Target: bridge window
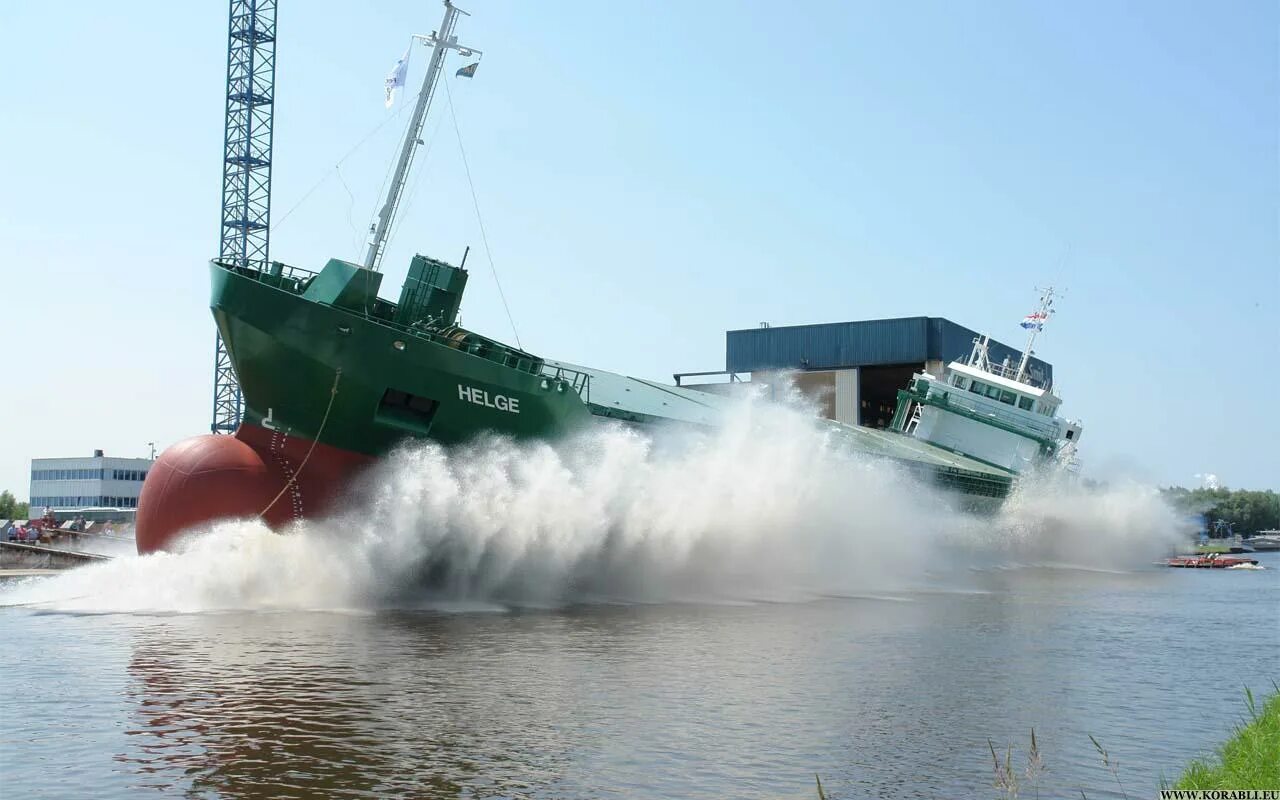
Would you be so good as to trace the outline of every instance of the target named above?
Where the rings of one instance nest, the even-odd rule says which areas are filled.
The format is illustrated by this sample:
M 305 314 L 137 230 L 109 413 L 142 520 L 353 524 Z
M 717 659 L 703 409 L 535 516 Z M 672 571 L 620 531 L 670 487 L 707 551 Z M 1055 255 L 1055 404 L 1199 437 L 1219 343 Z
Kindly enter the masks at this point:
M 1020 409 L 1029 411 L 1032 409 L 1034 402 L 1032 398 L 1024 396 L 1021 396 L 1018 401 L 1018 406 Z

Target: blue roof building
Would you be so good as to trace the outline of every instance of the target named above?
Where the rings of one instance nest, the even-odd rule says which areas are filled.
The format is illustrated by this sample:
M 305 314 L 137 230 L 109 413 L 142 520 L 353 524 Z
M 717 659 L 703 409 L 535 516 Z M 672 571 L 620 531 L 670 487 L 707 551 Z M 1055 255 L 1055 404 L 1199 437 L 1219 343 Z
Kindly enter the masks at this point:
M 824 416 L 847 423 L 887 427 L 896 406 L 897 391 L 906 387 L 913 373 L 927 371 L 939 376 L 947 363 L 967 358 L 979 333 L 944 318 L 919 316 L 901 318 L 734 330 L 726 332 L 726 371 L 732 377 L 750 372 L 752 382 L 773 383 L 777 374 L 785 372 L 794 384 L 818 403 Z M 992 339 L 988 350 L 992 362 L 1018 364 L 1022 351 Z M 1041 386 L 1052 384 L 1052 365 L 1033 356 L 1028 366 L 1031 379 Z M 698 373 L 676 375 L 678 385 L 683 379 Z

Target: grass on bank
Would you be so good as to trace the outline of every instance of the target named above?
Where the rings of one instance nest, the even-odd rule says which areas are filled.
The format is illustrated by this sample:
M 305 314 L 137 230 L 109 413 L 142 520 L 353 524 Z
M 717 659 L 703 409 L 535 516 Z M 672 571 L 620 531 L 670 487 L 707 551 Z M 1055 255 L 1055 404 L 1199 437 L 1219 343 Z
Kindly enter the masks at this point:
M 1236 727 L 1234 736 L 1219 748 L 1217 757 L 1208 761 L 1196 760 L 1190 763 L 1179 780 L 1172 788 L 1198 790 L 1233 789 L 1280 789 L 1280 684 L 1275 692 L 1265 700 L 1260 713 L 1252 692 L 1246 687 L 1246 703 L 1250 719 L 1245 725 Z M 1002 757 L 988 739 L 993 765 L 994 785 L 1006 800 L 1013 800 L 1029 788 L 1039 798 L 1039 780 L 1047 770 L 1032 730 L 1025 774 L 1014 766 L 1013 750 L 1010 746 Z M 1116 784 L 1122 797 L 1129 798 L 1119 774 L 1119 765 L 1093 736 L 1088 736 Z M 824 789 L 820 776 L 815 775 L 818 800 L 834 800 Z M 1081 789 L 1081 798 L 1088 800 L 1088 795 Z M 1162 779 L 1162 788 L 1169 788 Z
M 1246 689 L 1247 704 L 1250 720 L 1243 726 L 1237 726 L 1234 735 L 1220 747 L 1216 758 L 1207 761 L 1195 760 L 1188 766 L 1174 788 L 1179 789 L 1280 789 L 1280 686 L 1266 701 L 1259 712 L 1252 693 Z

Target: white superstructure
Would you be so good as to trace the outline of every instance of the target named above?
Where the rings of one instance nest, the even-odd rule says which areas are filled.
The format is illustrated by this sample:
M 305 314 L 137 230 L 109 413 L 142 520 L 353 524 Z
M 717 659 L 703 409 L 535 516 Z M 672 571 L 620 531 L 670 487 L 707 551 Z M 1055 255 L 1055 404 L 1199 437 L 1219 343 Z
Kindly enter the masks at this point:
M 939 377 L 929 373 L 916 373 L 908 390 L 901 393 L 894 426 L 914 437 L 1019 474 L 1040 463 L 1056 462 L 1074 469 L 1076 447 L 1082 431 L 1081 424 L 1056 416 L 1061 401 L 1049 384 L 1039 385 L 1028 376 L 1027 368 L 1036 335 L 1053 312 L 1053 289 L 1043 292 L 1040 308 L 1022 323 L 1033 331 L 1018 366 L 991 363 L 988 357 L 989 336 L 976 339 L 968 362 L 952 361 Z

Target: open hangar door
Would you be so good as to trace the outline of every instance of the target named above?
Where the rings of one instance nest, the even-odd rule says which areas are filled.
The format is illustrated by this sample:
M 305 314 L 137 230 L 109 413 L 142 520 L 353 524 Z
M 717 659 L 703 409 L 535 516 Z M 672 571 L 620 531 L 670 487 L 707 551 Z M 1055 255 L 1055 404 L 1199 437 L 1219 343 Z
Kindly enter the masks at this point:
M 877 366 L 863 366 L 859 368 L 859 424 L 870 427 L 879 428 L 887 427 L 891 422 L 897 402 L 897 392 L 908 387 L 913 374 L 923 371 L 925 367 L 924 363 Z

